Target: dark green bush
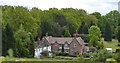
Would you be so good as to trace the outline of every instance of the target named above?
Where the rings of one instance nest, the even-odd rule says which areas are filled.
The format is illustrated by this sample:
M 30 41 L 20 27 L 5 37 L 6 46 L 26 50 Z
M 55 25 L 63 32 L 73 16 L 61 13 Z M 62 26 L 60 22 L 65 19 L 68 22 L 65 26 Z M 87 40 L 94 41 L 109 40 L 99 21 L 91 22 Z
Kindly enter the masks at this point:
M 59 55 L 60 56 L 68 56 L 69 54 L 68 53 L 64 53 L 60 52 Z

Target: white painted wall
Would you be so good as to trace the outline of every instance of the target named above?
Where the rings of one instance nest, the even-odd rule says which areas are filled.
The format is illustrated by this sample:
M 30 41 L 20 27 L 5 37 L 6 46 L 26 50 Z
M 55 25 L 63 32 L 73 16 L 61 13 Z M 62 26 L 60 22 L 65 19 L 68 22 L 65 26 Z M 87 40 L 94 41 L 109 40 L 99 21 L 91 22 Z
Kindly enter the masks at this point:
M 35 58 L 40 58 L 42 52 L 46 50 L 51 52 L 51 46 L 47 46 L 49 47 L 43 47 L 43 51 L 42 48 L 36 48 L 35 51 Z

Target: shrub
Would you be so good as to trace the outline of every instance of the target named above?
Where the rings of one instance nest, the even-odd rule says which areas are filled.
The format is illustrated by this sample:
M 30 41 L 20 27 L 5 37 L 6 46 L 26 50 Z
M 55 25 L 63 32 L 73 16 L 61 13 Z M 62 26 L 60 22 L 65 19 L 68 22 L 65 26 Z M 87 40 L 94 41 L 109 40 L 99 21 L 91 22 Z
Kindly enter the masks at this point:
M 108 58 L 111 58 L 112 57 L 112 53 L 105 50 L 100 50 L 98 53 L 98 57 L 99 61 L 104 61 Z
M 83 60 L 84 58 L 82 54 L 79 54 L 78 56 L 78 60 Z
M 83 57 L 86 58 L 90 58 L 90 57 L 89 53 L 83 53 Z
M 13 50 L 11 49 L 8 50 L 9 57 L 13 57 Z
M 118 43 L 118 46 L 120 46 L 120 43 Z
M 116 53 L 120 52 L 120 49 L 116 49 Z
M 68 53 L 61 52 L 60 51 L 59 56 L 68 56 Z
M 77 57 L 77 55 L 71 55 L 71 54 L 68 56 L 73 57 Z
M 47 51 L 43 51 L 41 54 L 46 57 L 50 56 L 49 55 L 49 52 Z

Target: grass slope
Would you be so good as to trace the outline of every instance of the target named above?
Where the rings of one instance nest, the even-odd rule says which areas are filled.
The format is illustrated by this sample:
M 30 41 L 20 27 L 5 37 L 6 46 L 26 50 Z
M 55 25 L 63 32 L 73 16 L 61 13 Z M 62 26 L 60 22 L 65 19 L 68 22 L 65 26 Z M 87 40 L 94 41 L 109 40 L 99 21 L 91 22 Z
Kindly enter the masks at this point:
M 114 53 L 116 49 L 119 48 L 120 48 L 120 47 L 116 46 L 118 45 L 118 41 L 116 39 L 112 39 L 112 41 L 110 42 L 104 41 L 104 38 L 102 38 L 103 44 L 104 44 L 104 48 L 112 48 Z

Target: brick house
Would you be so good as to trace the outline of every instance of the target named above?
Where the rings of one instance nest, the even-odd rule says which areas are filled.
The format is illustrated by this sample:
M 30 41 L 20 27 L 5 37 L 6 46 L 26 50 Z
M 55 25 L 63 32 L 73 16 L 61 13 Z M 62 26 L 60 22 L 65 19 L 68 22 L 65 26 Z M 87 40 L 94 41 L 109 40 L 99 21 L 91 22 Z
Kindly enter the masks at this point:
M 64 48 L 64 52 L 67 53 L 71 54 L 72 55 L 82 53 L 84 52 L 85 46 L 84 39 L 83 41 L 81 37 L 58 37 L 46 36 L 41 39 L 43 40 L 41 40 L 38 38 L 37 44 L 35 48 L 35 57 L 40 57 L 41 53 L 42 52 L 46 50 L 51 52 L 52 51 L 61 51 L 62 47 L 63 44 Z

